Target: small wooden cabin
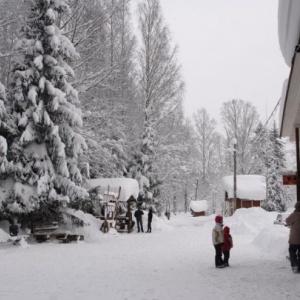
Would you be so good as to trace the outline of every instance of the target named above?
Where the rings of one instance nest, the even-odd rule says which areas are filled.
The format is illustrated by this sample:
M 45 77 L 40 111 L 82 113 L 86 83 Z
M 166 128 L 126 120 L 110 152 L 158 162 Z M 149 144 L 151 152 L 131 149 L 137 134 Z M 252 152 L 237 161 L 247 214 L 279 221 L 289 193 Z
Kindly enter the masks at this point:
M 234 213 L 235 209 L 255 207 L 260 207 L 262 201 L 266 199 L 266 180 L 264 176 L 258 175 L 237 175 L 236 184 L 236 206 L 234 203 L 234 190 L 233 183 L 234 179 L 232 175 L 223 177 L 222 182 L 222 186 L 224 191 L 225 209 L 230 216 Z
M 190 204 L 190 210 L 193 217 L 205 216 L 206 212 L 208 208 L 208 201 L 206 200 L 198 200 L 194 201 L 191 201 Z

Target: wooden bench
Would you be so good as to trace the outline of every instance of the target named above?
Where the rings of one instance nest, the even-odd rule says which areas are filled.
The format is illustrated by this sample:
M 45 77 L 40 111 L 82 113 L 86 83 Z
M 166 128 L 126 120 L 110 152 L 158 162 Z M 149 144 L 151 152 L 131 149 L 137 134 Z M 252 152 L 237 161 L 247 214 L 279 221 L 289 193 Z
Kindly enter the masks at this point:
M 38 243 L 47 242 L 49 242 L 52 233 L 59 228 L 58 224 L 54 223 L 55 224 L 48 224 L 36 226 L 34 230 L 34 234 L 33 235 Z
M 67 243 L 75 241 L 76 242 L 80 241 L 84 241 L 84 235 L 76 234 L 67 234 L 63 237 L 58 237 L 57 239 L 61 241 L 63 243 Z
M 57 240 L 63 243 L 67 243 L 75 241 L 75 242 L 80 241 L 84 241 L 84 235 L 78 234 L 73 234 L 61 232 L 53 233 L 55 232 L 50 232 L 46 233 L 38 233 L 34 234 L 34 236 L 37 242 L 40 243 L 45 242 L 49 242 L 52 240 Z
M 67 232 L 62 232 L 58 231 L 59 227 L 57 223 L 52 225 L 45 225 L 37 227 L 35 229 L 34 237 L 38 243 L 49 242 L 51 241 L 49 240 L 59 240 L 60 242 L 67 243 L 74 241 L 84 241 L 84 235 L 78 234 L 74 234 Z

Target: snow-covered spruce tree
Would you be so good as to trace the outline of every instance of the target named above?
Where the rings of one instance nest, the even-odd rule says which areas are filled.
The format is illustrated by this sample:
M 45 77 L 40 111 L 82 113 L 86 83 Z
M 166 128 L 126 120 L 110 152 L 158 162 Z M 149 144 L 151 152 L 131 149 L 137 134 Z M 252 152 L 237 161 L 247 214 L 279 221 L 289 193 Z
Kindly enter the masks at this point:
M 282 212 L 286 210 L 286 205 L 289 199 L 289 195 L 285 191 L 281 181 L 283 176 L 279 174 L 280 170 L 285 167 L 285 159 L 283 150 L 284 146 L 283 142 L 280 140 L 278 130 L 274 121 L 273 126 L 269 132 L 269 137 L 267 153 L 266 160 L 266 167 L 267 171 L 266 175 L 267 187 L 267 199 L 262 203 L 262 207 L 268 211 L 277 211 Z
M 88 195 L 85 189 L 79 186 L 83 179 L 77 164 L 78 158 L 86 147 L 85 142 L 80 133 L 80 129 L 82 125 L 81 110 L 75 107 L 79 103 L 77 91 L 68 82 L 68 77 L 74 74 L 72 69 L 68 64 L 69 60 L 76 59 L 78 55 L 69 39 L 64 36 L 56 24 L 60 13 L 68 12 L 69 8 L 64 0 L 33 0 L 31 4 L 31 12 L 26 25 L 23 29 L 24 38 L 20 39 L 16 46 L 18 53 L 14 60 L 11 76 L 10 91 L 9 99 L 12 111 L 17 123 L 19 134 L 15 137 L 14 142 L 9 150 L 10 157 L 18 167 L 13 176 L 14 184 L 6 206 L 12 210 L 25 213 L 38 211 L 45 214 L 49 212 L 48 207 L 58 208 L 61 201 L 68 202 L 83 199 Z
M 261 122 L 260 121 L 255 131 L 255 135 L 252 139 L 252 147 L 251 145 L 252 153 L 252 159 L 253 163 L 251 167 L 250 174 L 265 175 L 266 173 L 266 166 L 265 162 L 267 157 L 268 137 L 268 135 L 267 130 L 266 130 Z
M 1 82 L 0 83 L 0 185 L 1 185 L 10 173 L 13 172 L 13 164 L 7 160 L 7 152 L 8 144 L 7 140 L 8 138 L 9 142 L 16 132 L 16 128 L 13 123 L 11 117 L 7 113 L 5 105 L 6 99 L 6 94 L 5 89 Z

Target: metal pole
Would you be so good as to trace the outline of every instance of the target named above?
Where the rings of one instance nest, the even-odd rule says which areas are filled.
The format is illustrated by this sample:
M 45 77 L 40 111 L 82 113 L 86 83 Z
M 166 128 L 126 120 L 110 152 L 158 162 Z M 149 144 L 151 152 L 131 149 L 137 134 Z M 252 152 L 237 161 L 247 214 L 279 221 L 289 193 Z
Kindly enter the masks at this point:
M 197 196 L 198 184 L 198 176 L 197 178 L 196 187 L 195 196 L 195 200 L 197 200 Z
M 236 209 L 236 205 L 237 197 L 236 193 L 237 189 L 237 182 L 236 178 L 237 174 L 235 173 L 237 173 L 236 158 L 236 144 L 234 144 L 234 174 L 233 191 L 234 195 L 233 204 L 233 213 Z

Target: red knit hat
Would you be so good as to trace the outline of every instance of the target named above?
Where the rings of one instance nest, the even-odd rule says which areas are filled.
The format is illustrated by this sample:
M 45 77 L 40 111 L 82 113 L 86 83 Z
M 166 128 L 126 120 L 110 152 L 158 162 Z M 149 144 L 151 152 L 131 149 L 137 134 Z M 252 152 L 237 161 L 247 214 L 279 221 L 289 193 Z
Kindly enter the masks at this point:
M 217 215 L 215 218 L 215 222 L 218 223 L 222 223 L 223 221 L 223 217 L 221 215 Z
M 223 230 L 225 232 L 223 233 L 229 234 L 230 232 L 230 228 L 227 226 L 225 226 Z

